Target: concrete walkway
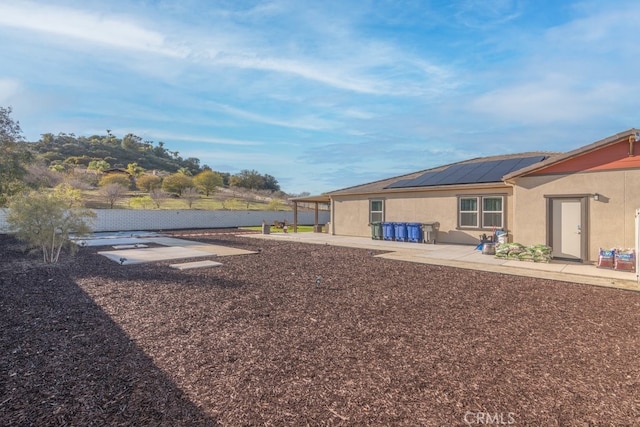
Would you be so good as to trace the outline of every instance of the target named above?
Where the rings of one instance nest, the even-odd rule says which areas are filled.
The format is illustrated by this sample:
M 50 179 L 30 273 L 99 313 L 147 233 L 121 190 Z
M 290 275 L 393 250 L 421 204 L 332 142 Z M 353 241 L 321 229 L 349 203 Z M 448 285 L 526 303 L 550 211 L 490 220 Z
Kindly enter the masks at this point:
M 523 261 L 499 259 L 490 255 L 484 255 L 473 246 L 462 245 L 410 243 L 376 240 L 369 238 L 331 235 L 324 233 L 276 233 L 267 235 L 259 234 L 248 234 L 243 236 L 254 238 L 286 240 L 306 243 L 360 248 L 390 252 L 376 256 L 384 258 L 428 264 L 432 264 L 486 271 L 515 275 L 548 279 L 629 290 L 640 291 L 640 286 L 635 272 L 626 272 L 598 268 L 594 265 L 554 261 L 550 263 L 538 263 Z

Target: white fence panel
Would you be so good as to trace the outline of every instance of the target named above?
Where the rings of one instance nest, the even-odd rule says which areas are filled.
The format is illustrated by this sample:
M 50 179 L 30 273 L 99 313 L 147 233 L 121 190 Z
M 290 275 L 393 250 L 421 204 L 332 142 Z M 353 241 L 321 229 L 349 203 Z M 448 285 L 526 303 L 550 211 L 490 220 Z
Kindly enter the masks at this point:
M 286 221 L 293 224 L 293 212 L 283 211 L 224 211 L 202 210 L 142 210 L 96 209 L 97 218 L 93 224 L 93 231 L 162 230 L 204 228 L 229 228 L 260 225 L 264 222 L 271 224 L 275 221 Z M 314 212 L 298 212 L 298 223 L 302 225 L 310 225 L 314 223 Z M 8 228 L 5 218 L 5 211 L 0 209 L 0 232 L 7 232 Z M 330 216 L 329 211 L 319 211 L 319 224 L 325 225 L 329 220 Z

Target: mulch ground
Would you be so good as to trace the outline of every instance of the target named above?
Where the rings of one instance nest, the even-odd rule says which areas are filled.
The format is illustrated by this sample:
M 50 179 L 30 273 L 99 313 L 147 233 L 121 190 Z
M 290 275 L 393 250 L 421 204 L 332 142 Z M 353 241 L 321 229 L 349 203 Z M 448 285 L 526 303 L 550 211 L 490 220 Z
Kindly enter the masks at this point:
M 41 264 L 38 254 L 27 254 L 13 238 L 0 235 L 0 425 L 168 425 L 276 426 L 439 425 L 631 425 L 640 423 L 640 293 L 545 280 L 380 259 L 369 250 L 255 239 L 212 231 L 187 237 L 204 242 L 261 251 L 254 255 L 210 258 L 224 263 L 223 267 L 181 271 L 169 268 L 170 262 L 121 266 L 95 253 L 105 248 L 84 248 L 54 267 Z

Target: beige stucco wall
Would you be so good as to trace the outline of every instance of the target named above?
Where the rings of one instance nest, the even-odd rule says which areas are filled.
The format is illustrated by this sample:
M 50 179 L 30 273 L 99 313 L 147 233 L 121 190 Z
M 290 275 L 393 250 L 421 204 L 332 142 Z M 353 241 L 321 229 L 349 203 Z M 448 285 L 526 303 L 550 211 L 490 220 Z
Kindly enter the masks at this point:
M 385 221 L 394 222 L 413 222 L 422 223 L 436 221 L 440 223 L 440 229 L 437 236 L 437 241 L 442 243 L 477 244 L 479 235 L 492 231 L 477 229 L 459 229 L 457 215 L 457 197 L 463 195 L 501 195 L 505 196 L 506 209 L 505 214 L 505 222 L 509 229 L 512 206 L 512 188 L 503 185 L 472 189 L 468 188 L 447 189 L 416 192 L 390 193 L 378 195 L 333 196 L 332 210 L 332 229 L 334 234 L 349 236 L 371 236 L 371 230 L 369 224 L 369 200 L 374 199 L 384 199 Z
M 589 198 L 587 204 L 589 261 L 597 260 L 599 247 L 610 248 L 614 247 L 631 248 L 635 246 L 635 210 L 640 207 L 640 170 L 623 170 L 562 175 L 525 177 L 517 179 L 513 197 L 513 240 L 525 244 L 546 243 L 548 225 L 546 196 L 600 194 L 599 202 Z

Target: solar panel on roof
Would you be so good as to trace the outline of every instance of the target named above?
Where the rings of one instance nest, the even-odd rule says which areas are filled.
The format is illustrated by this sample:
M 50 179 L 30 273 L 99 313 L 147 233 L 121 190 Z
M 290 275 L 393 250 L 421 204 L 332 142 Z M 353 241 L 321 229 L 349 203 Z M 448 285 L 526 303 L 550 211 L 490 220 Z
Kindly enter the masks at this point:
M 412 186 L 407 184 L 414 180 L 411 179 L 407 179 L 403 180 L 400 180 L 391 184 L 384 188 L 403 188 L 407 186 Z
M 414 180 L 413 184 L 418 186 L 427 185 L 431 185 L 427 183 L 434 179 L 434 177 L 441 173 L 442 172 L 428 172 Z
M 490 172 L 492 166 L 490 166 L 496 162 L 490 161 L 492 162 L 486 162 L 470 163 L 467 165 L 460 165 L 463 166 L 468 166 L 459 171 L 460 178 L 455 180 L 454 184 L 467 184 L 480 181 L 480 178 Z
M 398 181 L 385 188 L 397 188 L 420 187 L 444 185 L 481 183 L 500 182 L 505 175 L 544 160 L 546 156 L 530 156 L 498 160 L 493 160 L 453 165 L 439 171 L 435 171 L 427 172 L 413 179 L 403 180 Z
M 491 178 L 499 177 L 497 179 L 499 180 L 508 173 L 513 170 L 514 164 L 511 160 L 514 160 L 512 159 L 497 161 L 495 166 L 492 167 L 490 177 Z M 484 178 L 489 179 L 489 176 Z

